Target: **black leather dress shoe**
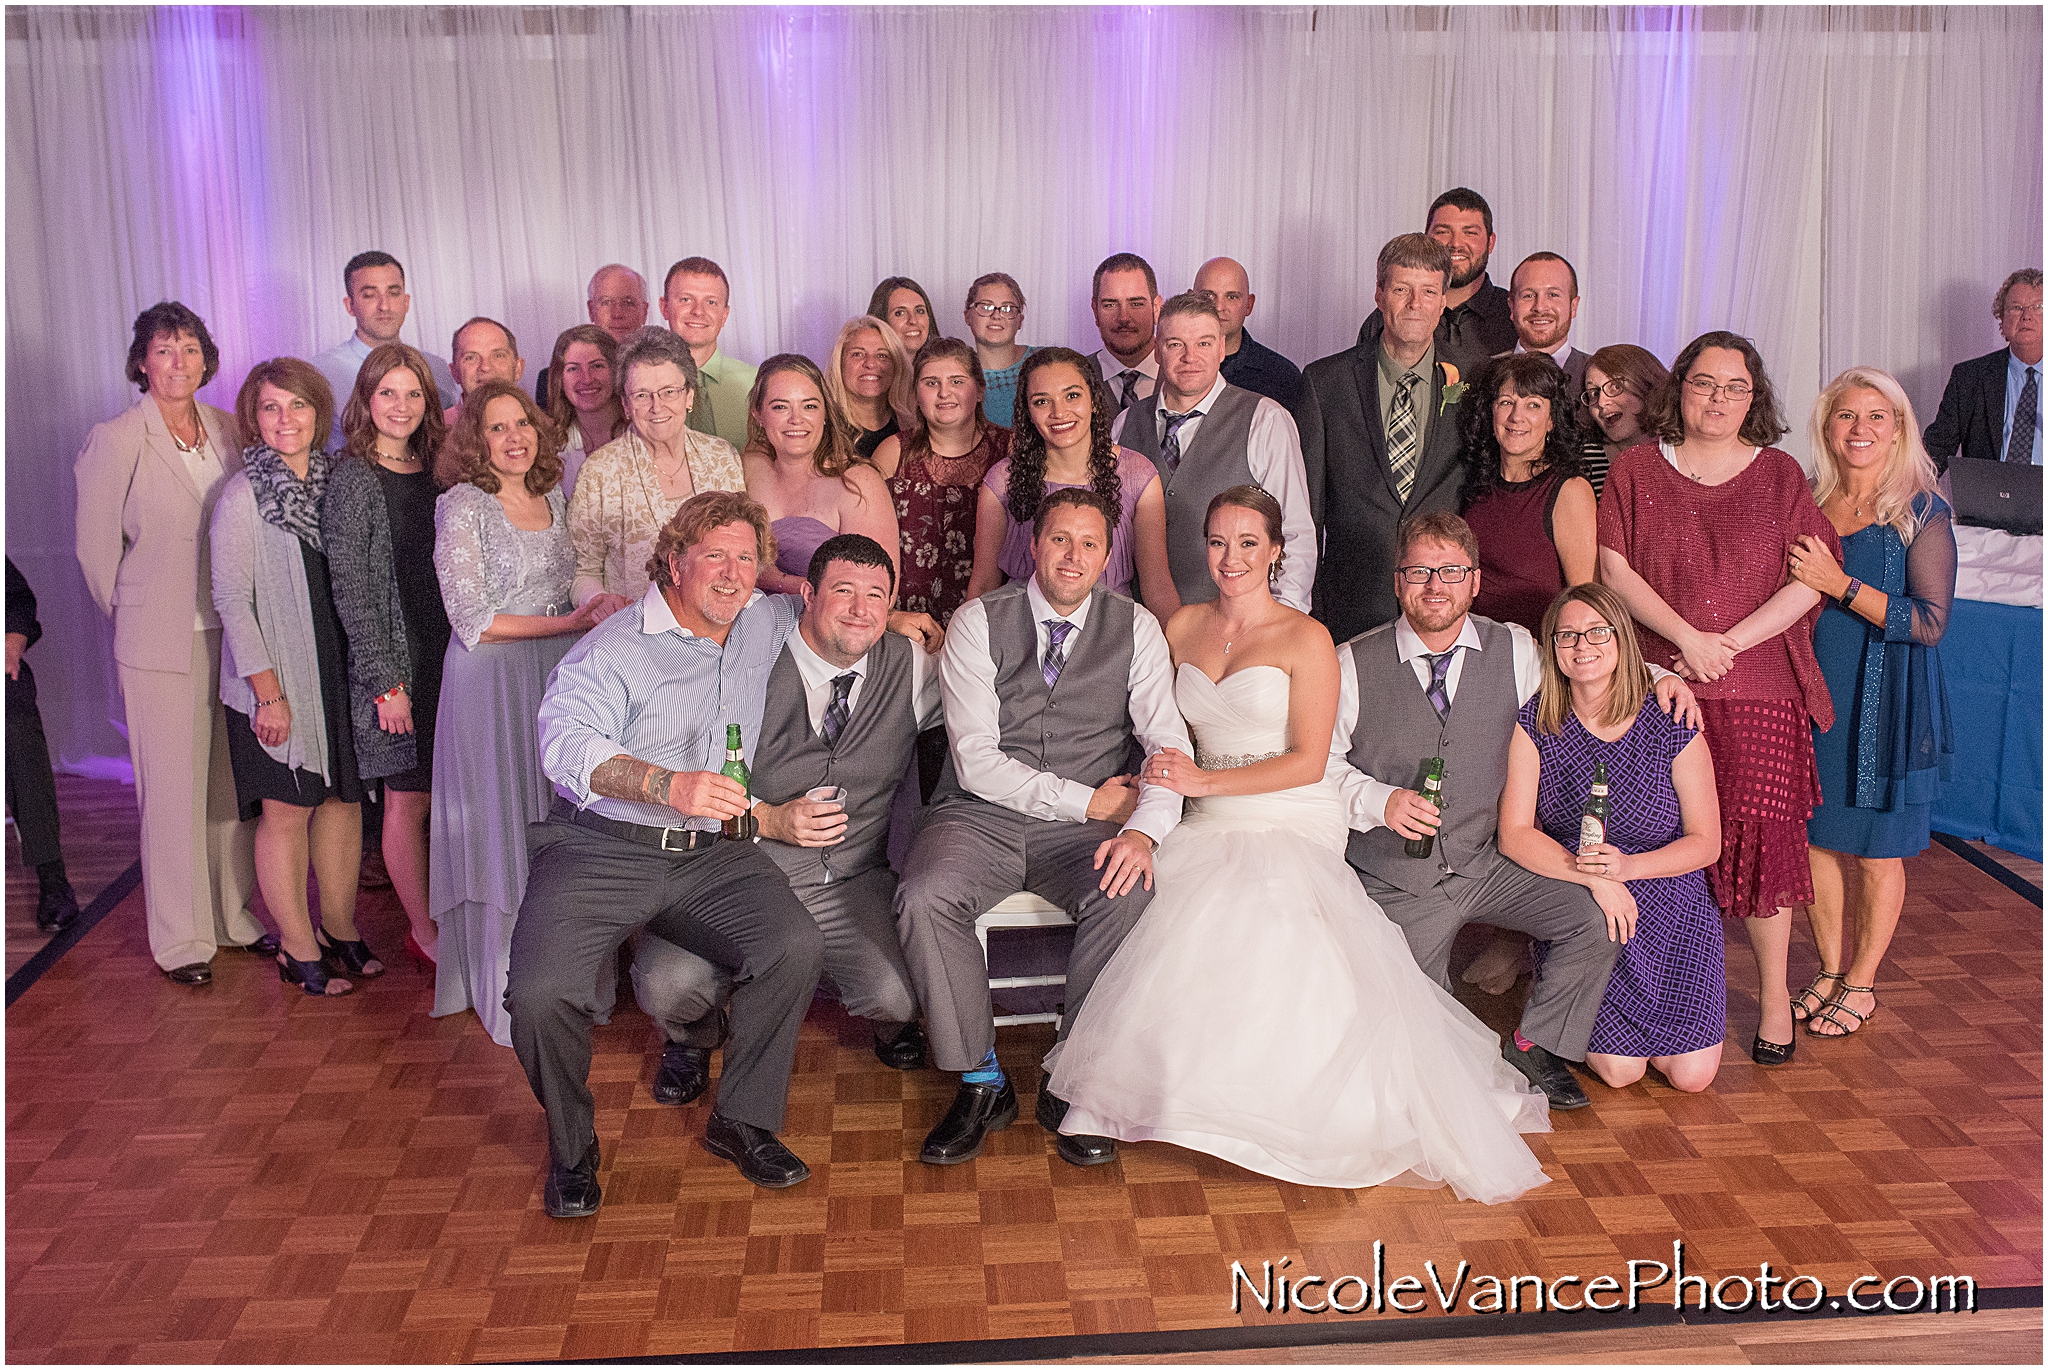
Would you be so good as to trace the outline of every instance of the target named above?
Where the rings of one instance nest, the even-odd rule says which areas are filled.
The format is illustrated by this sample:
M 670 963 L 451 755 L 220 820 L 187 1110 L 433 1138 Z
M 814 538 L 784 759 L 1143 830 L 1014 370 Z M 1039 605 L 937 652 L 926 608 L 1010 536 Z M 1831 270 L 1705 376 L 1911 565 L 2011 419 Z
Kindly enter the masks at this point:
M 757 1186 L 774 1189 L 791 1187 L 810 1177 L 809 1167 L 766 1129 L 726 1118 L 714 1111 L 709 1120 L 703 1144 L 711 1153 L 734 1162 L 742 1176 Z
M 558 1220 L 593 1216 L 600 1207 L 602 1193 L 597 1178 L 599 1155 L 598 1143 L 593 1139 L 582 1160 L 573 1168 L 552 1162 L 544 1192 L 544 1201 L 547 1215 Z
M 1018 1098 L 1007 1076 L 1000 1085 L 962 1082 L 949 1110 L 927 1136 L 920 1153 L 922 1162 L 937 1165 L 952 1165 L 967 1162 L 979 1153 L 989 1132 L 1002 1130 L 1015 1121 L 1019 1112 Z
M 264 933 L 249 944 L 224 943 L 227 949 L 268 958 L 275 957 L 281 948 L 280 941 L 276 933 Z
M 207 963 L 199 962 L 164 970 L 165 977 L 178 984 L 195 987 L 210 984 L 212 979 L 210 967 Z
M 665 1045 L 652 1087 L 652 1095 L 656 1102 L 667 1105 L 685 1105 L 700 1097 L 708 1086 L 709 1074 L 709 1050 L 670 1042 Z
M 49 934 L 61 932 L 77 920 L 81 912 L 73 890 L 66 879 L 60 877 L 55 881 L 42 887 L 39 892 L 38 906 L 35 917 L 38 930 Z
M 1533 1044 L 1525 1051 L 1518 1047 L 1511 1035 L 1503 1041 L 1502 1056 L 1544 1093 L 1553 1109 L 1571 1110 L 1589 1106 L 1590 1100 L 1562 1060 L 1542 1047 Z
M 1054 1095 L 1046 1082 L 1041 1082 L 1036 1107 L 1036 1117 L 1040 1125 L 1055 1136 L 1056 1150 L 1062 1159 L 1073 1165 L 1084 1167 L 1105 1164 L 1116 1157 L 1116 1141 L 1108 1137 L 1085 1134 L 1068 1135 L 1058 1131 L 1070 1105 Z
M 920 1024 L 914 1021 L 903 1025 L 893 1040 L 885 1041 L 877 1035 L 874 1048 L 877 1058 L 885 1064 L 898 1071 L 909 1071 L 923 1068 L 926 1061 L 926 1039 Z

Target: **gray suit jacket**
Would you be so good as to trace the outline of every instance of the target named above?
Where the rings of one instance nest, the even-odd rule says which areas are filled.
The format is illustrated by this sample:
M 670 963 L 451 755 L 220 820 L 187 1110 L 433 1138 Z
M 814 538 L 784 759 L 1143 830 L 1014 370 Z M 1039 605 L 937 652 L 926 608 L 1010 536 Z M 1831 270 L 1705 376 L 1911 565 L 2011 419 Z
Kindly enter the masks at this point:
M 191 670 L 195 611 L 208 629 L 220 626 L 212 598 L 209 527 L 220 485 L 202 495 L 175 444 L 155 402 L 145 394 L 129 411 L 94 427 L 76 461 L 76 551 L 93 601 L 114 618 L 116 660 L 127 667 L 185 674 Z M 234 416 L 201 402 L 197 407 L 210 450 L 228 477 L 241 470 L 241 446 Z
M 1392 575 L 1397 556 L 1396 535 L 1401 520 L 1426 511 L 1456 512 L 1464 471 L 1456 405 L 1445 406 L 1443 361 L 1438 362 L 1428 395 L 1430 414 L 1415 482 L 1406 501 L 1397 496 L 1387 459 L 1377 391 L 1377 353 L 1381 330 L 1376 318 L 1368 323 L 1365 340 L 1358 346 L 1312 363 L 1304 372 L 1301 393 L 1295 409 L 1313 515 L 1324 539 L 1313 591 L 1313 613 L 1340 643 L 1393 618 L 1398 611 Z

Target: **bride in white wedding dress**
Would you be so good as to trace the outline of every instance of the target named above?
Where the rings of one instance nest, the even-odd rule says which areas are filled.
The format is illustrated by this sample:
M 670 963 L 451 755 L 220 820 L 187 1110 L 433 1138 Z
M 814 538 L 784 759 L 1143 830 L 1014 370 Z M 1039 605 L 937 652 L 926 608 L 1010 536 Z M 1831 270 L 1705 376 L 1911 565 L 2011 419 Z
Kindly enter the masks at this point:
M 1281 555 L 1279 505 L 1254 485 L 1222 493 L 1209 507 L 1209 561 L 1222 598 L 1182 609 L 1166 628 L 1176 665 L 1176 699 L 1197 743 L 1195 759 L 1168 748 L 1150 759 L 1143 778 L 1188 796 L 1187 814 L 1155 855 L 1156 897 L 1097 982 L 1066 1040 L 1047 1059 L 1052 1093 L 1069 1103 L 1060 1131 L 1175 1143 L 1289 1182 L 1332 1187 L 1450 1185 L 1462 1199 L 1509 1201 L 1548 1179 L 1520 1133 L 1550 1130 L 1545 1098 L 1501 1058 L 1499 1038 L 1418 969 L 1403 936 L 1364 890 L 1343 857 L 1348 826 L 1335 784 L 1326 777 L 1339 685 L 1337 655 L 1323 625 L 1271 598 L 1270 573 Z

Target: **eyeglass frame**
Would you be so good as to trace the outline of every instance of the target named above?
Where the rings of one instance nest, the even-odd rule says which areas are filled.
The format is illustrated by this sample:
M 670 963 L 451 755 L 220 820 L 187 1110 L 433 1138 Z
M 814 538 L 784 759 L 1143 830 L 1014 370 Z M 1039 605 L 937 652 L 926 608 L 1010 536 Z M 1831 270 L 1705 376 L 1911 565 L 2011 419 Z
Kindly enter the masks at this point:
M 2043 304 L 2025 305 L 2014 303 L 2007 303 L 2000 312 L 2000 318 L 2010 315 L 2016 315 L 2022 318 L 2031 315 L 2038 319 L 2044 317 L 2044 308 Z
M 1584 388 L 1577 397 L 1580 405 L 1589 410 L 1597 403 L 1600 397 L 1617 398 L 1624 394 L 1636 393 L 1620 378 L 1611 378 L 1599 386 Z
M 1550 636 L 1554 648 L 1570 649 L 1576 646 L 1582 638 L 1594 646 L 1603 646 L 1613 641 L 1618 631 L 1614 626 L 1602 623 L 1583 630 L 1556 629 Z M 1591 636 L 1595 633 L 1605 633 L 1605 638 L 1596 639 Z
M 1013 303 L 997 303 L 977 300 L 968 306 L 969 310 L 987 317 L 1000 315 L 1007 318 L 1013 315 L 1022 315 L 1024 306 Z
M 1721 396 L 1736 401 L 1753 398 L 1757 388 L 1748 381 L 1715 382 L 1710 377 L 1694 376 L 1682 380 L 1681 385 L 1700 398 L 1711 400 Z
M 689 386 L 669 386 L 656 391 L 640 390 L 626 392 L 623 396 L 629 408 L 636 411 L 650 408 L 652 400 L 659 399 L 669 408 L 690 407 L 682 404 L 682 397 L 694 395 Z
M 1403 582 L 1411 585 L 1426 586 L 1433 575 L 1447 585 L 1462 584 L 1478 567 L 1466 565 L 1457 565 L 1440 567 L 1408 565 L 1393 568 Z M 1412 573 L 1419 571 L 1423 573 L 1418 580 Z M 1458 573 L 1452 577 L 1451 572 Z

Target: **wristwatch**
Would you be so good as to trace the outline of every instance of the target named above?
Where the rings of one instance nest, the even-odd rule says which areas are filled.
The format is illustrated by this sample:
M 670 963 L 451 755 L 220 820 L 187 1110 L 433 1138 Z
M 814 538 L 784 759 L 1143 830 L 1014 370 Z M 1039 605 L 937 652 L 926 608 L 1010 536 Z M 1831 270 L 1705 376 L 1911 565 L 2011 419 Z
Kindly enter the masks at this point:
M 1860 580 L 1853 576 L 1849 578 L 1847 586 L 1837 601 L 1844 611 L 1854 613 L 1853 604 L 1864 585 Z

